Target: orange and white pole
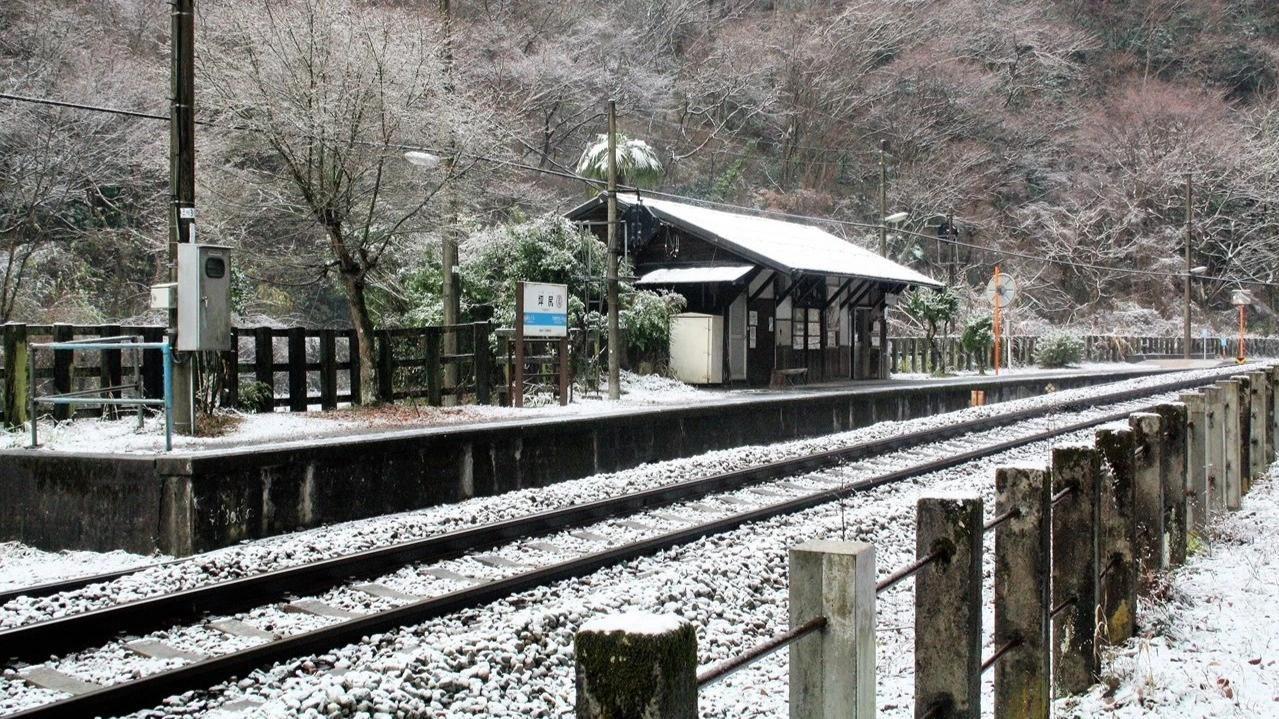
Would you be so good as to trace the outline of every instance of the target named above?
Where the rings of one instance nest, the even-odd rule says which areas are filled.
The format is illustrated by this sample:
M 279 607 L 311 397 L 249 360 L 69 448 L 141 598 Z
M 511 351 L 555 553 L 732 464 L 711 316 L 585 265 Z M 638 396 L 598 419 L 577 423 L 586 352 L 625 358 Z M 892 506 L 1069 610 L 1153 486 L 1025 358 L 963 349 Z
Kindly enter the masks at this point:
M 1000 271 L 997 264 L 994 270 L 994 288 L 995 286 L 994 299 L 993 331 L 994 337 L 994 371 L 995 375 L 999 375 L 1000 363 L 1000 337 L 1001 333 L 1000 314 Z

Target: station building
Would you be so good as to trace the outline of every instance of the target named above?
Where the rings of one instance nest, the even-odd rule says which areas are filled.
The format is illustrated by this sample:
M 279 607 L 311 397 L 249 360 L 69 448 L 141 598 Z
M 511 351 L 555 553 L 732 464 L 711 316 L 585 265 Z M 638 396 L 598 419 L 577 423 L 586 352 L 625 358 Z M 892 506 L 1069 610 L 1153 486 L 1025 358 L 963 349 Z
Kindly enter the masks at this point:
M 940 288 L 939 282 L 814 226 L 626 193 L 618 195 L 618 213 L 627 256 L 635 272 L 637 287 L 676 291 L 688 300 L 687 311 L 672 324 L 672 367 L 679 378 L 700 383 L 728 383 L 760 386 L 799 381 L 812 382 L 887 378 L 885 310 L 908 288 Z M 567 218 L 584 224 L 602 239 L 606 239 L 607 201 L 603 194 L 567 212 Z

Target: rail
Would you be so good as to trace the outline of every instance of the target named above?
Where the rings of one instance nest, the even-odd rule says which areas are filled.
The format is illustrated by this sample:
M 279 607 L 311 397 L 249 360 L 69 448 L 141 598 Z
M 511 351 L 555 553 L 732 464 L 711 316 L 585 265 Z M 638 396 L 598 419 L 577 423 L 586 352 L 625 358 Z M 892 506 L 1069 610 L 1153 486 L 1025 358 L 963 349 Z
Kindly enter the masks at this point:
M 140 429 L 143 422 L 143 408 L 149 406 L 164 407 L 165 451 L 172 451 L 172 354 L 168 342 L 144 342 L 137 336 L 117 336 L 111 337 L 43 343 L 29 343 L 26 363 L 28 375 L 28 403 L 30 447 L 39 447 L 36 406 L 40 404 L 55 406 L 93 405 L 108 406 L 134 406 L 138 408 L 137 421 Z M 41 349 L 57 351 L 129 350 L 135 353 L 134 372 L 134 383 L 130 385 L 118 384 L 77 391 L 68 388 L 51 395 L 39 396 L 37 392 L 35 352 Z M 160 350 L 163 360 L 163 398 L 153 399 L 144 396 L 140 369 L 143 350 Z M 139 396 L 126 398 L 120 394 L 125 390 L 133 390 Z M 61 390 L 69 385 L 69 378 L 66 383 L 56 382 Z
M 1215 514 L 1236 508 L 1252 477 L 1264 471 L 1279 451 L 1279 366 L 1227 379 L 1127 418 L 1126 426 L 1098 428 L 1093 444 L 1052 447 L 1049 467 L 1001 467 L 995 471 L 996 514 L 985 522 L 981 497 L 921 497 L 915 524 L 920 557 L 872 584 L 874 547 L 856 542 L 811 541 L 791 549 L 791 616 L 811 617 L 786 631 L 697 674 L 695 648 L 670 632 L 671 651 L 688 651 L 692 670 L 665 674 L 653 687 L 655 695 L 692 697 L 693 707 L 645 704 L 647 697 L 629 697 L 632 706 L 654 706 L 654 718 L 696 715 L 696 687 L 714 682 L 785 646 L 791 650 L 791 716 L 817 716 L 816 707 L 838 707 L 838 716 L 874 716 L 874 663 L 875 596 L 907 579 L 915 577 L 915 652 L 929 658 L 915 663 L 917 717 L 969 716 L 980 711 L 980 684 L 971 678 L 995 670 L 995 719 L 1019 716 L 1026 698 L 1083 693 L 1102 673 L 1100 645 L 1118 644 L 1133 636 L 1140 581 L 1183 563 L 1192 527 L 1202 531 Z M 995 597 L 993 639 L 981 627 L 983 535 L 995 533 Z M 590 685 L 591 671 L 615 671 L 619 656 L 578 659 L 579 711 L 584 709 L 582 687 Z M 657 670 L 633 656 L 646 676 L 658 676 Z M 984 638 L 996 647 L 987 658 L 980 656 Z M 924 571 L 944 560 L 945 570 Z M 587 704 L 605 699 L 592 694 Z M 830 686 L 822 678 L 840 677 Z

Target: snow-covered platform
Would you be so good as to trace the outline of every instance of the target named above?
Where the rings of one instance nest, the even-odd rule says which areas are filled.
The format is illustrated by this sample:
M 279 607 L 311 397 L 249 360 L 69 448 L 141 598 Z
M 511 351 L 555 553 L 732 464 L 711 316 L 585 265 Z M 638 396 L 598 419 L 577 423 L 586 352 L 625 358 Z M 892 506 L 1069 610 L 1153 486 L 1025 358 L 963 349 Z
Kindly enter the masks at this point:
M 987 404 L 1169 371 L 1160 367 L 1112 366 L 1104 368 L 941 379 L 909 379 L 802 387 L 786 391 L 728 392 L 701 403 L 612 409 L 585 415 L 558 415 L 443 426 L 375 431 L 355 429 L 340 435 L 148 454 L 115 454 L 40 450 L 0 450 L 0 480 L 6 488 L 5 502 L 0 503 L 0 537 L 45 549 L 123 550 L 184 556 L 253 538 L 527 488 L 737 446 L 769 443 L 849 430 L 882 421 L 909 419 L 968 407 L 973 390 L 983 390 Z

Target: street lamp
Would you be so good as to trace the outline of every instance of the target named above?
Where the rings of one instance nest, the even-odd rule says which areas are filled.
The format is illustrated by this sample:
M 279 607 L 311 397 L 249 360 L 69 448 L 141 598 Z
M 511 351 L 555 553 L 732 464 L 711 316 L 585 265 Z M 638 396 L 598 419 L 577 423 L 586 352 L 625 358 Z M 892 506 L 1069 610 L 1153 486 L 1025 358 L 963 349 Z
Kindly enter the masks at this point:
M 888 257 L 887 244 L 887 229 L 888 225 L 897 225 L 909 218 L 909 212 L 901 211 L 881 217 L 880 230 L 881 237 L 880 244 L 880 255 L 886 258 Z
M 450 357 L 457 354 L 457 336 L 453 327 L 459 323 L 460 306 L 456 280 L 458 271 L 457 246 L 451 227 L 446 226 L 441 234 L 442 273 L 443 333 L 443 353 Z M 404 157 L 409 163 L 426 171 L 430 171 L 439 167 L 442 162 L 440 157 L 431 153 L 413 150 L 405 152 Z M 447 391 L 456 387 L 457 370 L 456 365 L 451 362 L 445 365 L 444 384 Z

